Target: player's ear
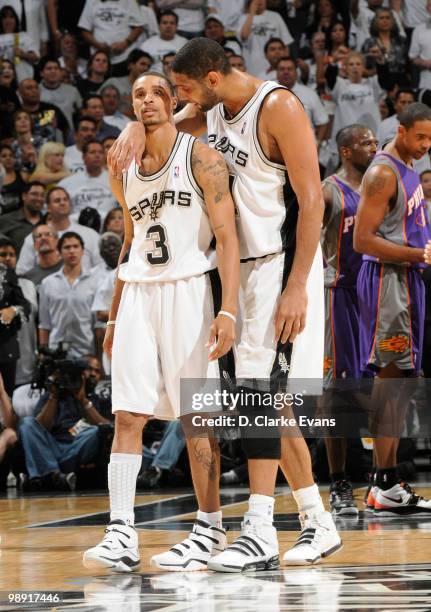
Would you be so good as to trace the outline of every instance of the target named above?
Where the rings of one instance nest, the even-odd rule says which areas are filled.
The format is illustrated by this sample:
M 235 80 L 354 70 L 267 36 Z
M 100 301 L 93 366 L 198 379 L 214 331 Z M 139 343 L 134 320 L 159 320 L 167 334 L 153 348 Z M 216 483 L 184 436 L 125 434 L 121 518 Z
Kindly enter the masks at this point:
M 206 77 L 206 79 L 210 87 L 215 88 L 219 84 L 220 80 L 220 74 L 216 71 L 209 71 Z
M 178 99 L 177 97 L 173 97 L 171 103 L 173 112 L 177 107 L 178 105 Z

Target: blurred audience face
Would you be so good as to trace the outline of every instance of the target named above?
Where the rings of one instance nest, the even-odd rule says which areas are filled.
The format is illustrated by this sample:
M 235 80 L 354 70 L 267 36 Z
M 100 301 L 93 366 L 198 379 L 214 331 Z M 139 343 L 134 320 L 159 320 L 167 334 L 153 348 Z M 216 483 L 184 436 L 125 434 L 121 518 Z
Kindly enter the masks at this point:
M 60 84 L 61 78 L 61 69 L 58 63 L 54 61 L 48 61 L 41 72 L 42 79 L 44 84 L 49 87 L 56 87 Z
M 314 53 L 315 52 L 323 52 L 325 49 L 326 41 L 325 34 L 322 32 L 315 32 L 312 37 L 311 42 L 311 47 Z
M 88 369 L 85 370 L 83 374 L 86 379 L 91 377 L 94 378 L 96 383 L 100 381 L 102 377 L 102 371 L 101 364 L 97 358 L 91 356 L 85 358 L 88 364 Z
M 221 22 L 217 19 L 212 18 L 207 20 L 205 24 L 204 37 L 220 42 L 223 40 L 225 32 L 224 31 L 224 27 Z
M 77 56 L 78 50 L 76 39 L 73 35 L 68 33 L 64 35 L 61 39 L 60 45 L 61 55 L 65 57 L 71 57 L 75 58 Z
M 168 54 L 164 57 L 162 62 L 163 72 L 169 79 L 171 78 L 172 66 L 173 63 L 175 58 L 175 54 L 173 53 L 168 55 Z
M 4 87 L 9 87 L 15 78 L 15 74 L 13 65 L 7 60 L 0 60 L 0 85 Z
M 72 267 L 79 265 L 82 259 L 84 252 L 84 250 L 79 240 L 75 237 L 65 238 L 61 248 L 60 253 L 63 259 L 65 265 Z
M 115 141 L 117 139 L 113 138 L 106 138 L 103 142 L 104 157 L 105 167 L 107 164 L 107 157 L 109 150 Z
M 96 122 L 100 122 L 103 118 L 104 114 L 104 110 L 102 101 L 97 98 L 90 98 L 87 102 L 83 113 L 93 118 Z
M 54 251 L 57 249 L 58 237 L 57 233 L 51 228 L 47 225 L 38 225 L 33 231 L 33 239 L 35 251 L 39 254 L 46 254 Z
M 368 0 L 368 7 L 375 10 L 377 8 L 381 7 L 383 4 L 383 0 Z
M 431 200 L 431 170 L 428 170 L 421 174 L 421 182 L 423 189 L 425 198 L 428 200 Z
M 37 152 L 34 146 L 31 142 L 21 144 L 22 162 L 32 167 L 36 166 L 37 160 Z
M 387 32 L 391 30 L 394 26 L 394 22 L 391 11 L 384 9 L 380 9 L 377 14 L 375 20 L 376 18 L 376 25 L 379 32 Z
M 104 151 L 103 147 L 101 143 L 93 143 L 89 144 L 86 152 L 83 156 L 84 164 L 85 162 L 86 169 L 89 173 L 100 170 L 104 167 L 105 162 L 104 155 Z
M 132 63 L 129 65 L 131 80 L 134 81 L 137 77 L 146 72 L 150 69 L 152 64 L 150 59 L 144 56 L 143 56 L 134 63 Z
M 334 45 L 338 45 L 347 43 L 346 42 L 346 31 L 342 23 L 337 23 L 331 28 L 330 35 L 331 40 Z
M 53 172 L 61 172 L 64 168 L 64 152 L 57 152 L 51 153 L 46 155 L 45 159 L 45 163 L 48 169 Z
M 124 233 L 124 219 L 122 209 L 118 208 L 109 212 L 108 215 L 109 218 L 105 221 L 105 231 L 114 233 L 122 237 Z
M 102 235 L 100 239 L 100 254 L 102 258 L 108 266 L 112 269 L 116 268 L 121 250 L 122 246 L 122 241 L 120 237 L 116 234 L 109 232 Z
M 274 41 L 268 45 L 266 53 L 266 57 L 270 65 L 274 68 L 281 57 L 289 55 L 289 53 L 286 49 L 285 45 L 280 42 Z
M 262 14 L 267 8 L 267 0 L 251 0 L 248 4 L 248 10 L 250 7 L 251 2 L 254 2 L 256 9 L 256 14 Z
M 347 77 L 351 82 L 356 83 L 360 82 L 363 76 L 365 66 L 363 56 L 356 54 L 350 54 L 346 57 L 345 62 L 346 73 Z
M 290 89 L 295 85 L 297 77 L 296 68 L 295 63 L 291 60 L 288 59 L 284 60 L 284 59 L 279 61 L 277 68 L 277 79 L 280 84 Z
M 78 128 L 75 132 L 75 140 L 79 148 L 82 149 L 82 146 L 87 142 L 94 139 L 96 135 L 96 127 L 91 121 L 81 120 L 78 125 Z
M 4 34 L 14 33 L 18 32 L 18 24 L 16 15 L 13 9 L 7 6 L 6 6 L 3 12 L 2 21 L 2 29 Z
M 14 247 L 10 245 L 6 245 L 4 246 L 0 246 L 0 264 L 4 264 L 9 268 L 14 270 L 16 266 L 17 260 L 17 256 L 16 251 Z
M 32 128 L 31 119 L 27 112 L 19 112 L 15 115 L 14 124 L 15 131 L 17 135 L 26 134 L 30 132 Z
M 400 115 L 402 112 L 404 110 L 411 104 L 415 102 L 415 98 L 413 94 L 414 93 L 409 93 L 405 92 L 403 93 L 399 93 L 397 98 L 395 102 L 395 110 L 397 115 Z
M 69 195 L 61 188 L 54 188 L 49 194 L 47 204 L 48 208 L 48 212 L 52 218 L 68 216 L 70 213 L 71 207 Z
M 177 30 L 177 25 L 175 17 L 171 15 L 165 15 L 161 17 L 159 25 L 160 37 L 164 40 L 170 40 L 174 38 L 176 34 Z
M 12 150 L 8 147 L 4 146 L 4 147 L 0 149 L 0 162 L 8 173 L 13 171 L 16 160 Z
M 23 205 L 33 214 L 39 213 L 43 207 L 45 195 L 45 189 L 40 185 L 32 185 L 28 192 L 22 194 Z
M 107 55 L 103 52 L 98 52 L 94 55 L 88 70 L 88 77 L 91 78 L 91 73 L 99 75 L 106 75 L 109 69 L 109 63 Z
M 104 110 L 104 114 L 109 115 L 114 115 L 118 110 L 120 99 L 119 94 L 117 89 L 113 87 L 107 87 L 103 90 L 102 97 Z
M 378 105 L 381 119 L 383 120 L 389 117 L 390 113 L 387 101 L 386 101 L 385 97 L 380 100 Z
M 243 72 L 246 72 L 246 66 L 244 58 L 242 56 L 234 55 L 235 56 L 231 56 L 228 60 L 231 67 Z
M 319 0 L 317 4 L 317 11 L 320 17 L 331 17 L 334 12 L 333 6 L 331 1 L 329 0 Z
M 40 93 L 39 88 L 37 82 L 33 79 L 25 79 L 20 82 L 18 89 L 24 104 L 35 105 L 40 102 Z

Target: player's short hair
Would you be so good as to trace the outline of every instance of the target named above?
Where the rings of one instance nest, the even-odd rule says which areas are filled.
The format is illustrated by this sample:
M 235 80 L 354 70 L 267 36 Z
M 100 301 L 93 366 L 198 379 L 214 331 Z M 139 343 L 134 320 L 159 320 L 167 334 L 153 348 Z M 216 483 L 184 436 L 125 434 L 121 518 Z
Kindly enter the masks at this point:
M 415 122 L 422 121 L 431 121 L 431 108 L 424 104 L 420 103 L 413 103 L 403 110 L 399 117 L 400 126 L 401 125 L 407 129 L 409 129 L 413 126 Z
M 82 248 L 84 249 L 84 241 L 80 234 L 76 232 L 72 231 L 68 231 L 63 234 L 58 241 L 57 248 L 59 252 L 60 252 L 65 241 L 65 240 L 70 239 L 74 239 L 78 240 Z
M 266 43 L 264 47 L 264 52 L 266 56 L 266 54 L 268 49 L 271 44 L 276 42 L 282 44 L 284 48 L 285 44 L 284 42 L 281 38 L 277 37 L 271 37 Z
M 155 76 L 164 80 L 168 86 L 169 91 L 171 95 L 171 96 L 175 96 L 175 90 L 174 86 L 168 77 L 163 73 L 156 71 L 154 71 L 150 70 L 138 76 L 134 82 L 135 82 L 142 78 L 149 76 Z
M 173 72 L 183 74 L 192 79 L 197 80 L 205 78 L 209 71 L 214 71 L 219 72 L 225 75 L 230 74 L 232 70 L 223 48 L 219 43 L 210 39 L 202 37 L 196 37 L 186 43 L 177 53 L 172 66 Z
M 351 149 L 355 143 L 357 136 L 358 131 L 363 130 L 368 130 L 367 126 L 360 124 L 352 124 L 338 131 L 336 138 L 336 142 L 338 150 L 342 148 L 347 148 Z

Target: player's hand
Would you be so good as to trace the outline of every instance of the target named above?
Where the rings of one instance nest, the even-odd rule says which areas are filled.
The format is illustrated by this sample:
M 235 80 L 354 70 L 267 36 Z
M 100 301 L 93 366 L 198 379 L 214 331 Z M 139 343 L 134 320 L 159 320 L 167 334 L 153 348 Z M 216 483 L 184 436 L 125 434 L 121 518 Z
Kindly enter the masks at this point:
M 431 265 L 431 240 L 429 240 L 426 245 L 424 251 L 424 261 L 429 265 Z
M 209 353 L 209 361 L 214 361 L 220 358 L 230 350 L 235 340 L 235 324 L 233 320 L 228 317 L 223 315 L 219 315 L 214 320 L 210 328 L 210 336 L 206 346 L 210 347 L 217 343 L 213 350 Z
M 121 179 L 123 171 L 126 171 L 134 158 L 139 164 L 145 149 L 145 127 L 139 122 L 134 121 L 129 123 L 116 140 L 108 151 L 107 159 L 108 167 L 111 172 L 116 178 Z
M 103 344 L 103 349 L 107 356 L 111 359 L 112 357 L 112 349 L 114 337 L 115 329 L 115 325 L 110 325 L 106 327 L 106 329 Z
M 277 342 L 280 341 L 284 344 L 288 341 L 293 342 L 295 339 L 305 328 L 308 299 L 306 288 L 304 285 L 293 283 L 288 283 L 281 296 L 277 309 L 274 321 L 275 325 L 275 338 Z

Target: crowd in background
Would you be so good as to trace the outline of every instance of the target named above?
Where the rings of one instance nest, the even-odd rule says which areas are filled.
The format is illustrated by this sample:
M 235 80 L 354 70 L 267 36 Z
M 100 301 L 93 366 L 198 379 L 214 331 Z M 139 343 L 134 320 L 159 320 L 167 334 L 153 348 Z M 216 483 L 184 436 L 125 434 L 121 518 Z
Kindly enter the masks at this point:
M 100 466 L 104 446 L 109 447 L 112 417 L 110 410 L 109 363 L 101 350 L 124 228 L 122 210 L 111 194 L 106 165 L 107 150 L 132 118 L 131 95 L 133 81 L 148 70 L 159 70 L 169 77 L 175 54 L 191 37 L 204 36 L 221 43 L 232 67 L 286 86 L 300 98 L 315 130 L 322 178 L 336 171 L 339 163 L 335 137 L 339 130 L 355 122 L 372 128 L 382 146 L 396 135 L 399 113 L 417 99 L 431 106 L 431 0 L 75 0 L 71 3 L 52 0 L 0 0 L 0 421 L 0 460 L 22 453 L 22 472 L 17 482 L 24 490 L 75 489 L 77 470 Z M 140 484 L 151 488 L 163 480 L 180 482 L 174 469 L 185 446 L 180 426 L 177 422 L 155 431 L 153 445 L 146 444 Z M 67 348 L 67 359 L 85 359 L 81 386 L 66 394 L 53 382 L 54 393 L 45 388 L 31 389 L 40 345 L 57 349 L 60 342 Z M 416 164 L 431 213 L 431 165 L 429 153 Z M 238 482 L 243 477 L 229 470 L 224 482 Z M 8 470 L 1 470 L 0 487 L 5 485 Z

